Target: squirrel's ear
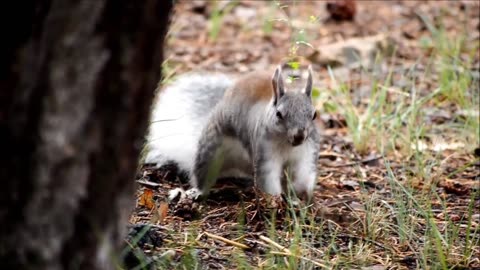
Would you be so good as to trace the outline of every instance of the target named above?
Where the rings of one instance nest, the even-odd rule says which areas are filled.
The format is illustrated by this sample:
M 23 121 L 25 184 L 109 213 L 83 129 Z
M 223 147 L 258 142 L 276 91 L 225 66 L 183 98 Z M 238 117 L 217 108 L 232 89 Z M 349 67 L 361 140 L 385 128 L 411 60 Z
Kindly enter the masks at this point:
M 307 81 L 306 85 L 305 90 L 304 90 L 307 95 L 307 96 L 311 97 L 312 89 L 313 85 L 312 78 L 312 67 L 310 64 L 308 67 L 308 74 Z
M 272 78 L 272 82 L 274 98 L 274 104 L 275 106 L 279 98 L 281 98 L 284 94 L 284 88 L 282 74 L 282 69 L 280 64 L 276 69 L 274 74 Z

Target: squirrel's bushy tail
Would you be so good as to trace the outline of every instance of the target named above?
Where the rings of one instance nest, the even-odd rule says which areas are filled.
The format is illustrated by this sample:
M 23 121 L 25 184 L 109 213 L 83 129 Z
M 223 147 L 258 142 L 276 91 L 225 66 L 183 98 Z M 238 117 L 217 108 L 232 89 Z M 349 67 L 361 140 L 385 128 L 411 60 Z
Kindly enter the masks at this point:
M 183 170 L 188 171 L 192 168 L 198 142 L 202 130 L 206 124 L 211 111 L 222 97 L 226 89 L 230 87 L 233 83 L 231 79 L 225 75 L 219 74 L 188 74 L 180 77 L 172 84 L 162 90 L 156 100 L 152 109 L 151 121 L 147 138 L 146 148 L 145 163 L 156 163 L 158 167 L 168 162 L 174 162 Z

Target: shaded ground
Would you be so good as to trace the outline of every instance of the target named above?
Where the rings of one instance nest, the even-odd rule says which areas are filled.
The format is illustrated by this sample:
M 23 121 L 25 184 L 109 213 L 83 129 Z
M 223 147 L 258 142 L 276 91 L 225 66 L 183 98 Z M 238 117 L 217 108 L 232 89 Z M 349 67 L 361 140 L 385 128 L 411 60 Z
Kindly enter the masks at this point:
M 305 208 L 278 201 L 256 192 L 243 181 L 221 181 L 205 202 L 167 202 L 168 191 L 177 187 L 189 188 L 171 167 L 158 170 L 144 165 L 137 179 L 158 183 L 141 185 L 138 192 L 138 205 L 131 217 L 131 224 L 157 224 L 151 233 L 150 244 L 141 246 L 150 254 L 172 255 L 169 267 L 198 264 L 211 269 L 260 267 L 273 269 L 297 266 L 301 269 L 320 268 L 415 269 L 453 267 L 460 269 L 480 267 L 480 172 L 478 126 L 480 5 L 474 1 L 444 2 L 404 1 L 372 2 L 358 1 L 355 20 L 344 22 L 330 21 L 323 1 L 301 2 L 287 2 L 285 7 L 261 1 L 245 1 L 235 4 L 225 2 L 181 1 L 177 4 L 166 53 L 169 60 L 163 65 L 168 75 L 179 74 L 193 70 L 208 70 L 235 74 L 272 67 L 292 56 L 302 56 L 313 63 L 316 74 L 315 85 L 318 90 L 317 103 L 324 132 L 322 150 L 319 160 L 319 178 L 312 206 Z M 366 52 L 381 52 L 383 57 L 374 59 L 375 66 L 348 60 L 342 62 L 314 49 L 356 37 L 370 37 L 378 34 L 387 36 Z M 268 237 L 289 250 L 283 250 L 260 236 Z M 227 244 L 204 232 L 235 241 Z M 372 43 L 357 42 L 360 52 Z M 243 243 L 249 248 L 235 247 L 235 243 Z M 334 67 L 330 74 L 327 65 Z

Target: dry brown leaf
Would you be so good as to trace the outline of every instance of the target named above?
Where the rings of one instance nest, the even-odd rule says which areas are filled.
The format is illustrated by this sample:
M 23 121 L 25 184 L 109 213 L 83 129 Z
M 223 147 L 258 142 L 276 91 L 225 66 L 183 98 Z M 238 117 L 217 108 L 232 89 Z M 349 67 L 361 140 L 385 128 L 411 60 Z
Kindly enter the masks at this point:
M 156 203 L 152 212 L 154 212 L 153 213 L 150 219 L 150 223 L 157 224 L 155 223 L 161 222 L 164 220 L 168 213 L 168 203 L 166 202 L 161 202 L 158 206 Z
M 138 204 L 139 206 L 143 206 L 149 209 L 153 209 L 155 206 L 155 202 L 153 198 L 153 190 L 146 188 L 143 191 L 143 192 L 139 199 Z
M 158 217 L 158 221 L 161 222 L 163 221 L 168 214 L 168 203 L 166 202 L 161 202 L 158 208 L 157 209 Z
M 459 182 L 458 181 L 450 180 L 446 180 L 440 183 L 440 186 L 444 188 L 445 192 L 448 193 L 458 195 L 465 195 L 470 193 L 470 187 Z

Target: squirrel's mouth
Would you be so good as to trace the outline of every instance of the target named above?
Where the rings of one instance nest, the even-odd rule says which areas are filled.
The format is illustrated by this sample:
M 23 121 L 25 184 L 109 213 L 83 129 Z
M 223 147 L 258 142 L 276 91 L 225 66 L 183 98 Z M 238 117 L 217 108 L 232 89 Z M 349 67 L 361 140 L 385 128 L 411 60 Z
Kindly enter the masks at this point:
M 294 147 L 301 145 L 305 140 L 303 139 L 292 139 L 291 141 L 290 139 L 290 144 Z
M 289 139 L 290 144 L 295 147 L 301 145 L 306 139 L 306 137 L 304 133 L 298 133 L 297 135 L 293 136 L 292 135 Z
M 301 145 L 303 142 L 304 141 L 298 142 L 294 142 L 296 141 L 292 142 L 291 141 L 291 145 L 294 147 Z

